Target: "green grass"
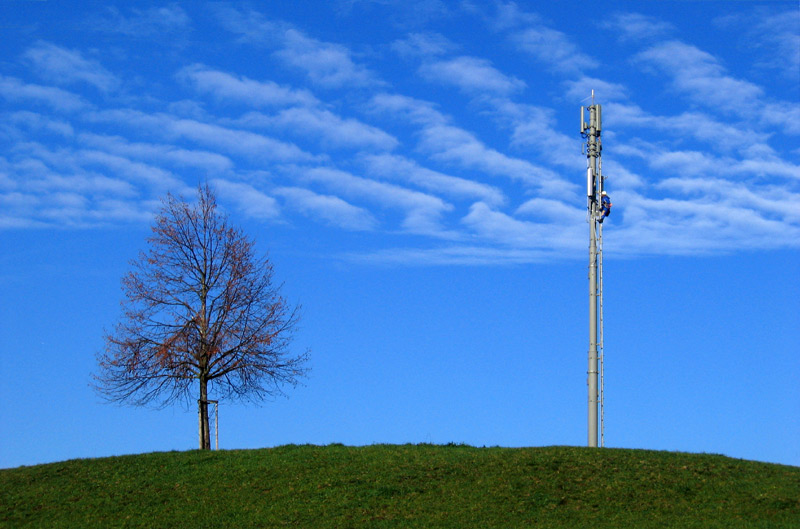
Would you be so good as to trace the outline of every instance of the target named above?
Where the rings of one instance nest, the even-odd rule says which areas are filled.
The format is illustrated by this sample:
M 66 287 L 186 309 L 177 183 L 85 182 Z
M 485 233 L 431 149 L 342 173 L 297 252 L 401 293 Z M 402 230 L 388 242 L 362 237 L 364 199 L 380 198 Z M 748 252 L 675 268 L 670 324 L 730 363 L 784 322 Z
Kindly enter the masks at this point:
M 241 451 L 157 453 L 90 460 L 80 460 L 0 471 L 0 527 L 101 528 L 121 527 L 262 528 L 524 528 L 800 528 L 800 468 L 732 459 L 722 456 L 631 450 L 556 447 L 519 449 L 421 445 L 379 445 L 364 447 L 290 445 L 272 449 Z

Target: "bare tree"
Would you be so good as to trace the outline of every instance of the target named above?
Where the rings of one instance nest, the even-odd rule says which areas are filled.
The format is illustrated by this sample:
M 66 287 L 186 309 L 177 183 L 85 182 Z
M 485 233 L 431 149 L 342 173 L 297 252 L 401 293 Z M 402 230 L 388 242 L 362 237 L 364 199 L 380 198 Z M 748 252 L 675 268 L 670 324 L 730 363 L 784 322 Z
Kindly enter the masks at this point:
M 205 184 L 199 187 L 197 204 L 190 204 L 172 195 L 167 196 L 153 226 L 148 248 L 131 262 L 132 269 L 122 280 L 124 295 L 122 316 L 112 332 L 105 335 L 105 350 L 98 356 L 99 370 L 95 377 L 95 387 L 109 400 L 140 405 L 156 402 L 164 406 L 179 400 L 189 403 L 196 387 L 198 399 L 200 449 L 210 449 L 208 406 L 209 385 L 217 398 L 256 401 L 281 393 L 285 384 L 294 386 L 306 372 L 307 352 L 293 356 L 288 350 L 298 319 L 298 308 L 289 306 L 273 282 L 273 268 L 269 260 L 255 256 L 253 242 L 239 229 L 230 225 L 227 217 L 218 211 L 214 192 Z

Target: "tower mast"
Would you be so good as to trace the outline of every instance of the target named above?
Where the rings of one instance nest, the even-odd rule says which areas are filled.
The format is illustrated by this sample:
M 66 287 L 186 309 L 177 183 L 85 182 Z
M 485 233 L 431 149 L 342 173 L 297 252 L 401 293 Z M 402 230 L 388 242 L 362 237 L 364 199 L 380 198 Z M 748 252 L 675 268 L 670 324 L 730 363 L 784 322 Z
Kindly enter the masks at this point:
M 601 106 L 594 103 L 594 92 L 592 89 L 592 104 L 588 107 L 581 107 L 581 135 L 586 139 L 585 148 L 587 159 L 587 205 L 590 230 L 589 259 L 589 339 L 588 362 L 588 447 L 598 447 L 598 411 L 601 393 L 598 389 L 599 355 L 603 345 L 598 342 L 598 322 L 601 317 L 598 313 L 598 306 L 602 308 L 602 224 L 597 222 L 599 217 L 601 193 L 603 189 L 603 182 L 601 156 L 602 147 L 601 140 Z M 587 109 L 589 116 L 588 124 L 585 119 Z M 602 327 L 599 334 L 602 336 Z

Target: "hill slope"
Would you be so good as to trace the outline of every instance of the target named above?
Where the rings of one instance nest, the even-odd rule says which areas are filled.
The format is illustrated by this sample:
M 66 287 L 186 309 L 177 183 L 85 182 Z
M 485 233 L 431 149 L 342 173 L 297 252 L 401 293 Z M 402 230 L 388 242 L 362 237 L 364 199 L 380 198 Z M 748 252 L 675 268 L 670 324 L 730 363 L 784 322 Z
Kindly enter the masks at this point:
M 352 447 L 333 445 L 327 447 L 290 445 L 271 449 L 244 451 L 158 453 L 91 460 L 80 460 L 0 471 L 0 527 L 189 527 L 198 528 L 299 527 L 312 529 L 333 527 L 506 528 L 528 527 L 601 528 L 697 527 L 752 528 L 800 527 L 800 468 L 737 460 L 720 456 L 628 450 L 555 447 L 518 449 L 420 445 Z

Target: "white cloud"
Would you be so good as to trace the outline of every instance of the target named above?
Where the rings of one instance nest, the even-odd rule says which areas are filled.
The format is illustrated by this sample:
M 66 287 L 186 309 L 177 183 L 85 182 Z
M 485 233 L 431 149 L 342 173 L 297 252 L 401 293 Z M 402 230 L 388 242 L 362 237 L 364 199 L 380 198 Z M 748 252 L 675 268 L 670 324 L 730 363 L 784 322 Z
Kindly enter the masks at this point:
M 760 118 L 766 126 L 773 125 L 783 128 L 788 134 L 800 135 L 800 106 L 795 103 L 787 102 L 779 103 L 766 103 L 760 110 Z
M 339 194 L 373 202 L 386 208 L 399 209 L 405 213 L 405 218 L 402 225 L 408 231 L 438 236 L 446 235 L 440 224 L 440 218 L 443 213 L 453 210 L 453 206 L 437 197 L 395 185 L 359 177 L 340 170 L 322 167 L 299 169 L 299 177 L 304 180 L 323 184 L 332 189 Z
M 360 4 L 378 4 L 392 8 L 390 17 L 392 24 L 400 26 L 417 26 L 435 19 L 448 16 L 451 12 L 450 3 L 444 0 L 332 0 L 337 6 L 339 13 L 350 15 L 352 10 Z
M 10 161 L 0 158 L 0 203 L 4 212 L 0 215 L 0 226 L 10 228 L 46 227 L 50 226 L 88 228 L 118 222 L 140 222 L 149 220 L 153 210 L 146 196 L 147 187 L 138 185 L 134 178 L 130 181 L 104 175 L 92 169 L 91 165 L 116 165 L 113 172 L 129 172 L 131 166 L 126 166 L 124 160 L 111 160 L 95 161 L 81 153 L 71 153 L 64 151 L 50 151 L 39 145 L 31 143 L 22 146 L 15 154 L 16 160 Z
M 506 200 L 502 190 L 496 187 L 463 178 L 447 175 L 421 166 L 414 161 L 398 155 L 383 154 L 379 155 L 368 155 L 363 158 L 370 173 L 383 177 L 401 179 L 427 190 L 459 199 L 472 199 L 482 201 L 491 205 L 502 205 Z
M 650 160 L 651 167 L 667 171 L 673 174 L 679 174 L 692 176 L 714 174 L 719 174 L 723 167 L 721 160 L 711 155 L 701 151 L 667 151 L 661 150 L 654 153 Z M 732 164 L 727 164 L 731 171 L 733 170 Z
M 739 35 L 739 44 L 749 50 L 757 52 L 760 56 L 756 63 L 757 67 L 763 70 L 774 70 L 779 72 L 787 79 L 794 82 L 796 87 L 800 82 L 800 11 L 794 6 L 784 10 L 769 9 L 759 6 L 752 10 L 737 13 L 729 12 L 715 20 L 716 25 L 735 32 Z
M 223 179 L 214 179 L 210 182 L 216 190 L 221 198 L 235 203 L 239 209 L 249 216 L 258 219 L 274 219 L 280 215 L 280 208 L 276 200 L 272 197 L 262 192 L 247 184 L 235 182 Z
M 318 108 L 295 107 L 282 110 L 271 116 L 258 113 L 251 113 L 243 117 L 239 122 L 245 125 L 256 126 L 277 127 L 288 131 L 298 137 L 316 137 L 320 139 L 325 147 L 342 148 L 353 148 L 377 150 L 391 150 L 399 146 L 399 141 L 387 133 L 375 127 L 351 118 L 344 119 L 329 111 Z
M 501 244 L 516 248 L 543 248 L 570 252 L 585 245 L 583 225 L 579 220 L 573 219 L 573 223 L 563 225 L 548 223 L 538 223 L 520 220 L 499 211 L 494 210 L 482 202 L 471 205 L 469 213 L 461 221 L 482 238 L 495 244 Z
M 513 40 L 519 49 L 531 55 L 540 62 L 545 64 L 555 71 L 572 74 L 579 73 L 583 70 L 597 68 L 597 61 L 580 51 L 576 45 L 572 43 L 565 33 L 541 25 L 529 27 L 515 34 Z
M 254 11 L 213 4 L 210 11 L 244 46 L 223 59 L 202 47 L 187 51 L 177 45 L 169 59 L 179 59 L 166 67 L 174 75 L 138 70 L 134 82 L 153 88 L 115 93 L 123 81 L 112 74 L 127 66 L 123 36 L 154 35 L 161 30 L 163 39 L 190 28 L 184 6 L 107 9 L 105 19 L 119 21 L 119 49 L 83 48 L 81 50 L 43 42 L 23 44 L 25 63 L 48 80 L 30 84 L 20 78 L 0 76 L 0 141 L 6 146 L 0 163 L 0 225 L 91 225 L 126 219 L 140 220 L 153 211 L 149 203 L 164 190 L 199 178 L 212 178 L 224 200 L 256 218 L 280 220 L 283 212 L 347 230 L 383 230 L 392 237 L 420 242 L 421 246 L 362 255 L 399 261 L 436 263 L 528 262 L 585 253 L 584 162 L 577 127 L 577 105 L 594 89 L 604 107 L 604 169 L 616 208 L 606 231 L 608 250 L 631 255 L 639 253 L 715 253 L 739 248 L 796 248 L 799 168 L 794 144 L 781 134 L 800 132 L 800 107 L 776 100 L 770 80 L 747 76 L 748 69 L 776 68 L 798 41 L 777 18 L 757 16 L 749 33 L 760 48 L 738 56 L 703 52 L 700 48 L 675 40 L 655 42 L 678 31 L 659 19 L 628 12 L 612 16 L 606 27 L 622 37 L 614 50 L 578 48 L 578 33 L 548 25 L 512 2 L 462 3 L 458 16 L 480 16 L 504 35 L 489 35 L 485 49 L 462 32 L 435 33 L 449 26 L 415 26 L 417 32 L 396 41 L 397 27 L 365 37 L 351 32 L 340 44 L 325 40 L 336 34 L 294 18 L 302 27 L 267 18 Z M 499 55 L 511 53 L 524 63 L 527 55 L 542 63 L 550 73 L 521 68 L 501 72 Z M 652 92 L 652 79 L 636 79 L 630 70 L 630 54 L 639 70 L 657 74 L 672 100 Z M 623 77 L 607 79 L 583 75 L 601 59 Z M 448 99 L 456 90 L 430 90 L 419 78 L 462 91 L 468 96 Z M 762 51 L 775 52 L 775 65 L 757 64 Z M 389 78 L 396 89 L 416 97 L 381 92 Z M 537 106 L 512 99 L 525 91 Z M 634 38 L 653 46 L 633 50 Z M 571 110 L 556 107 L 565 100 L 576 106 Z M 402 9 L 383 3 L 375 11 Z M 55 86 L 76 85 L 76 94 Z
M 523 90 L 526 84 L 519 79 L 505 75 L 492 66 L 488 60 L 479 58 L 462 56 L 453 59 L 430 62 L 423 64 L 419 71 L 421 75 L 431 81 L 454 85 L 464 92 L 470 94 L 489 93 L 506 95 Z
M 94 150 L 80 150 L 75 152 L 75 159 L 83 166 L 101 166 L 115 174 L 127 179 L 137 184 L 146 184 L 148 188 L 164 191 L 183 187 L 183 182 L 170 172 L 161 168 L 148 164 L 131 160 L 125 157 Z
M 644 178 L 630 170 L 618 160 L 611 159 L 604 162 L 603 174 L 606 180 L 606 185 L 618 189 L 632 189 L 644 186 Z
M 215 7 L 218 18 L 225 28 L 239 35 L 243 42 L 265 45 L 276 49 L 273 54 L 287 64 L 304 71 L 311 81 L 325 88 L 366 87 L 384 84 L 373 72 L 353 60 L 351 51 L 343 45 L 314 39 L 288 24 L 267 19 L 261 14 L 253 10 L 243 11 L 224 5 Z
M 744 159 L 734 166 L 734 172 L 738 174 L 751 175 L 762 177 L 774 176 L 800 181 L 800 165 L 795 164 L 781 159 L 776 156 L 767 156 L 769 157 L 748 158 Z
M 20 184 L 19 188 L 44 196 L 64 191 L 79 192 L 92 197 L 113 197 L 131 199 L 138 195 L 135 186 L 128 182 L 88 171 L 83 171 L 73 174 L 59 174 L 53 171 L 49 171 L 44 173 L 40 173 L 34 178 Z
M 752 82 L 735 78 L 727 74 L 726 70 L 714 56 L 693 46 L 677 41 L 669 41 L 652 47 L 636 56 L 638 63 L 658 68 L 672 78 L 672 86 L 675 91 L 686 96 L 692 101 L 701 105 L 711 107 L 724 114 L 738 116 L 748 120 L 750 126 L 777 126 L 792 134 L 800 134 L 800 108 L 795 104 L 787 102 L 769 102 L 765 100 L 764 89 Z
M 674 27 L 668 23 L 649 16 L 638 13 L 632 13 L 617 13 L 613 15 L 606 21 L 601 23 L 601 26 L 609 29 L 615 31 L 621 40 L 636 39 L 638 40 L 658 37 L 662 37 L 674 31 Z
M 754 35 L 757 43 L 762 49 L 766 50 L 765 57 L 760 64 L 766 67 L 780 70 L 787 78 L 796 82 L 800 80 L 800 12 L 795 7 L 787 11 L 767 16 L 760 21 L 756 25 L 751 27 L 750 35 Z M 753 44 L 751 40 L 748 44 Z
M 536 24 L 540 22 L 540 17 L 536 14 L 523 11 L 519 8 L 516 2 L 510 2 L 496 1 L 488 4 L 496 9 L 491 15 L 484 15 L 492 29 L 498 31 L 502 31 L 519 27 L 519 26 Z M 477 12 L 481 12 L 478 4 L 470 4 L 469 9 Z
M 224 3 L 217 3 L 210 6 L 215 17 L 226 30 L 238 35 L 241 42 L 260 44 L 275 45 L 280 40 L 280 36 L 288 29 L 288 25 L 267 20 L 261 13 L 251 9 L 246 10 L 239 10 Z
M 104 92 L 115 90 L 121 84 L 117 78 L 96 61 L 85 59 L 80 52 L 66 49 L 46 42 L 40 41 L 24 53 L 23 57 L 37 70 L 40 75 L 51 82 L 71 84 L 76 82 L 89 84 Z
M 314 218 L 320 219 L 331 225 L 350 230 L 363 231 L 371 230 L 377 227 L 378 222 L 367 210 L 352 205 L 338 197 L 330 195 L 323 195 L 315 193 L 307 189 L 295 187 L 281 187 L 273 190 L 274 194 L 282 197 L 295 209 Z
M 605 245 L 604 252 L 637 255 L 661 255 L 666 254 L 683 255 L 711 254 L 748 248 L 790 248 L 800 246 L 800 226 L 795 222 L 789 222 L 776 216 L 773 203 L 770 211 L 760 210 L 764 205 L 748 196 L 735 194 L 716 198 L 699 195 L 695 198 L 684 200 L 669 198 L 650 199 L 635 193 L 623 192 L 618 194 L 614 204 L 624 204 L 623 208 L 609 219 L 613 227 L 620 215 L 625 219 L 621 226 L 608 231 L 608 235 L 613 237 L 613 243 Z M 666 185 L 673 189 L 699 189 L 699 187 L 673 181 Z M 723 186 L 719 188 L 724 196 L 730 186 Z M 703 185 L 717 186 L 712 181 Z
M 324 42 L 311 38 L 296 29 L 288 29 L 283 36 L 283 47 L 277 51 L 275 55 L 287 63 L 303 70 L 313 82 L 328 88 L 340 88 L 348 86 L 371 86 L 383 84 L 371 71 L 353 61 L 350 51 L 342 45 Z
M 574 186 L 564 180 L 553 171 L 525 160 L 509 156 L 485 145 L 469 131 L 449 124 L 449 118 L 440 113 L 431 103 L 403 96 L 380 94 L 372 98 L 371 106 L 375 112 L 387 112 L 422 126 L 419 132 L 419 149 L 437 161 L 455 164 L 464 168 L 485 172 L 494 176 L 504 176 L 527 186 L 538 187 L 542 193 L 559 195 L 563 196 L 574 191 Z
M 641 158 L 651 167 L 672 175 L 691 176 L 718 176 L 734 182 L 742 183 L 755 178 L 774 177 L 796 181 L 800 178 L 800 166 L 780 158 L 766 145 L 753 144 L 752 149 L 742 149 L 740 158 L 728 156 L 716 156 L 710 152 L 698 150 L 668 150 L 664 146 L 639 141 L 639 145 L 626 145 L 622 144 L 615 146 L 615 152 L 620 155 Z
M 106 8 L 106 13 L 91 21 L 94 29 L 112 33 L 120 33 L 128 36 L 144 38 L 150 38 L 173 34 L 186 29 L 190 26 L 191 20 L 185 11 L 176 3 L 164 6 L 141 9 L 132 8 L 130 15 L 122 14 L 118 8 L 112 6 Z
M 800 199 L 800 193 L 792 192 L 783 187 L 770 185 L 754 187 L 735 185 L 726 180 L 710 178 L 668 178 L 658 184 L 659 188 L 669 190 L 707 201 L 714 200 L 718 203 L 723 203 L 733 208 L 741 208 L 756 211 L 764 218 L 779 219 L 787 223 L 800 223 L 800 208 L 796 207 Z
M 763 89 L 748 81 L 739 80 L 727 75 L 722 65 L 710 54 L 694 46 L 678 41 L 668 41 L 651 47 L 636 56 L 637 62 L 655 66 L 671 76 L 674 89 L 689 96 L 693 101 L 706 105 L 712 105 L 724 111 L 736 113 L 752 109 L 755 103 L 763 94 Z
M 178 76 L 189 81 L 201 92 L 213 95 L 220 101 L 225 102 L 234 101 L 254 107 L 299 105 L 312 106 L 319 103 L 316 97 L 307 90 L 300 90 L 283 86 L 271 81 L 257 81 L 208 68 L 202 65 L 196 64 L 180 70 Z
M 293 144 L 252 132 L 220 126 L 191 119 L 184 119 L 165 114 L 148 114 L 133 110 L 110 110 L 91 113 L 86 117 L 94 121 L 112 123 L 124 122 L 129 126 L 133 126 L 157 133 L 169 139 L 183 138 L 206 146 L 241 155 L 258 160 L 289 161 L 309 161 L 317 158 Z
M 508 100 L 494 100 L 495 106 L 494 111 L 501 121 L 512 129 L 511 144 L 516 147 L 522 147 L 530 149 L 538 153 L 550 164 L 566 167 L 573 171 L 579 171 L 584 168 L 585 162 L 580 155 L 581 149 L 577 123 L 575 130 L 575 134 L 571 136 L 556 130 L 555 113 L 549 109 L 532 105 L 518 104 Z
M 234 165 L 231 159 L 220 154 L 206 151 L 184 149 L 170 144 L 157 144 L 137 142 L 131 142 L 120 136 L 109 136 L 86 133 L 79 135 L 79 141 L 86 145 L 104 150 L 110 153 L 142 160 L 157 160 L 163 163 L 167 163 L 180 167 L 191 167 L 203 169 L 211 173 L 222 173 L 232 170 Z
M 116 223 L 144 223 L 151 222 L 157 208 L 155 200 L 128 201 L 111 198 L 104 198 L 97 201 L 97 207 L 90 211 L 88 217 L 92 225 Z
M 70 123 L 41 114 L 28 111 L 18 111 L 3 117 L 4 120 L 15 125 L 21 125 L 32 131 L 42 132 L 46 134 L 54 134 L 68 139 L 74 135 L 74 128 Z
M 553 171 L 522 159 L 511 157 L 487 146 L 477 139 L 472 133 L 460 128 L 448 125 L 433 125 L 424 128 L 420 133 L 420 148 L 431 155 L 434 159 L 459 165 L 466 168 L 486 172 L 493 175 L 506 177 L 529 186 L 540 188 L 543 193 L 562 194 L 570 191 L 572 186 L 564 181 Z
M 473 245 L 450 245 L 442 247 L 426 248 L 396 248 L 366 253 L 350 253 L 342 256 L 345 260 L 364 263 L 386 265 L 459 266 L 484 266 L 513 265 L 537 262 L 550 262 L 555 258 L 564 257 L 563 253 L 546 249 L 514 248 Z
M 4 162 L 5 170 L 15 182 L 17 189 L 45 193 L 65 190 L 72 191 L 80 191 L 93 196 L 110 194 L 120 196 L 132 197 L 136 195 L 135 187 L 130 183 L 120 178 L 103 175 L 96 170 L 96 165 L 103 165 L 101 161 L 93 159 L 84 152 L 78 152 L 67 149 L 51 149 L 35 141 L 17 145 L 14 153 L 15 159 Z
M 397 40 L 391 44 L 392 49 L 400 55 L 406 57 L 420 56 L 427 57 L 441 55 L 451 52 L 459 48 L 457 45 L 439 33 L 411 33 L 404 39 Z
M 9 192 L 0 194 L 0 205 L 2 205 L 1 210 L 6 213 L 18 211 L 22 209 L 33 210 L 40 202 L 38 197 L 32 194 L 19 192 Z
M 444 211 L 452 209 L 450 205 L 436 197 L 401 187 L 356 176 L 344 171 L 322 167 L 306 169 L 302 173 L 303 177 L 312 181 L 324 183 L 346 194 L 357 197 L 370 199 L 387 206 L 398 207 L 409 210 L 416 209 L 424 209 L 440 211 Z
M 168 133 L 193 140 L 199 143 L 220 148 L 227 151 L 245 155 L 253 158 L 286 161 L 306 160 L 314 158 L 295 145 L 276 139 L 245 131 L 232 129 L 188 119 L 167 119 L 163 122 L 168 126 Z
M 566 94 L 570 100 L 576 103 L 582 103 L 584 107 L 591 104 L 590 98 L 593 90 L 598 101 L 604 104 L 609 101 L 624 100 L 628 98 L 628 89 L 622 84 L 609 82 L 593 77 L 583 76 L 576 80 L 569 80 L 564 83 L 567 88 Z
M 399 116 L 414 123 L 426 125 L 446 123 L 448 120 L 436 107 L 434 103 L 429 102 L 402 95 L 396 94 L 381 93 L 373 96 L 370 102 L 370 107 L 373 112 L 387 112 Z
M 564 225 L 574 224 L 576 220 L 581 218 L 585 213 L 585 208 L 581 207 L 577 207 L 573 204 L 568 204 L 562 201 L 558 200 L 539 198 L 534 198 L 527 201 L 517 208 L 516 215 L 524 215 L 528 217 L 545 219 L 555 224 Z
M 732 148 L 739 150 L 748 148 L 757 143 L 765 141 L 769 138 L 768 134 L 745 128 L 747 126 L 740 124 L 734 125 L 720 121 L 708 114 L 695 111 L 685 112 L 676 116 L 660 116 L 649 113 L 634 104 L 624 104 L 612 102 L 604 105 L 604 113 L 606 125 L 612 127 L 631 126 L 658 130 L 670 137 L 686 138 L 691 137 L 711 145 L 720 150 L 728 151 Z
M 43 103 L 57 110 L 64 111 L 74 111 L 87 107 L 87 103 L 79 96 L 75 94 L 59 88 L 26 83 L 18 79 L 0 75 L 0 96 L 11 102 L 18 102 L 22 101 L 27 102 L 32 101 L 38 103 Z

